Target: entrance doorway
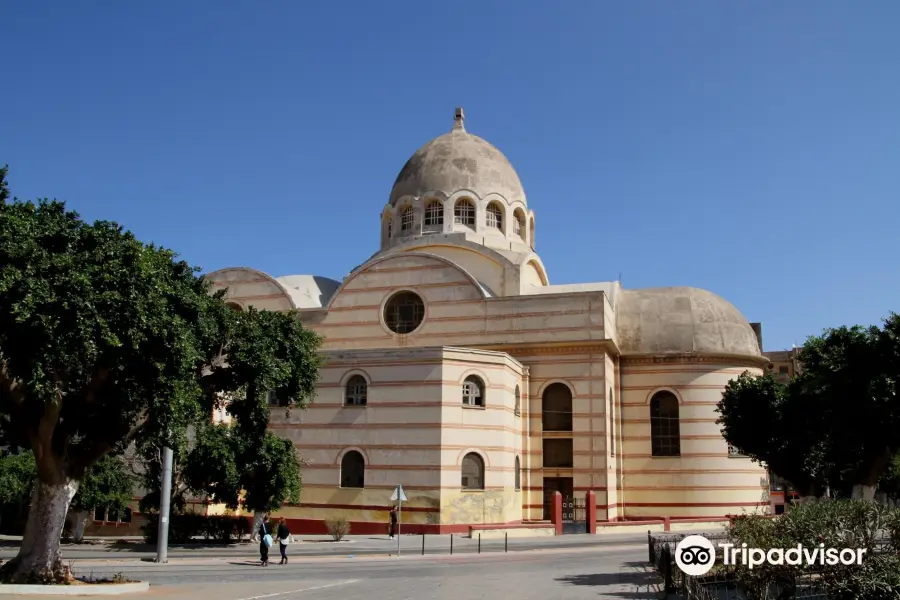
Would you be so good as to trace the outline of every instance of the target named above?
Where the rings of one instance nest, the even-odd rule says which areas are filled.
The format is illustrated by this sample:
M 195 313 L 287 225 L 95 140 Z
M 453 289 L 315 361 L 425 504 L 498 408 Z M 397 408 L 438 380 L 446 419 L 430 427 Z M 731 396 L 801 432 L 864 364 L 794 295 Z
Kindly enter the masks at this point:
M 564 534 L 588 533 L 587 523 L 586 494 L 580 494 L 577 498 L 574 492 L 573 478 L 544 478 L 544 520 L 551 520 L 554 493 L 558 491 L 562 497 L 562 528 Z
M 554 493 L 558 491 L 562 495 L 564 505 L 563 509 L 564 515 L 564 521 L 566 510 L 565 504 L 567 498 L 572 498 L 574 494 L 573 478 L 569 477 L 565 478 L 544 478 L 543 482 L 544 506 L 544 511 L 543 520 L 550 520 L 552 511 L 552 501 Z

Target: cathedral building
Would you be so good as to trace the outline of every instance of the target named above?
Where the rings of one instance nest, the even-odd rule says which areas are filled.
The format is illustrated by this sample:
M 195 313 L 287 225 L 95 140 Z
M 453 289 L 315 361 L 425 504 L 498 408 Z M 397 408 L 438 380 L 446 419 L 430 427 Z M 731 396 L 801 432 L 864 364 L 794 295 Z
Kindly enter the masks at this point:
M 385 533 L 393 489 L 401 483 L 408 499 L 403 505 L 403 521 L 407 532 L 465 532 L 471 525 L 512 525 L 547 520 L 552 492 L 560 491 L 569 505 L 594 498 L 598 522 L 672 517 L 713 517 L 769 510 L 769 489 L 765 469 L 730 451 L 717 426 L 715 408 L 728 381 L 747 371 L 761 375 L 766 366 L 756 331 L 733 305 L 711 292 L 691 287 L 625 289 L 617 282 L 554 285 L 536 249 L 537 219 L 513 166 L 495 146 L 466 130 L 463 111 L 457 108 L 452 129 L 418 149 L 402 168 L 380 215 L 380 249 L 341 281 L 310 275 L 273 276 L 248 267 L 226 268 L 207 275 L 235 309 L 295 311 L 303 325 L 322 335 L 324 361 L 317 393 L 305 411 L 272 408 L 270 429 L 293 442 L 305 459 L 301 503 L 278 511 L 300 533 L 321 531 L 323 520 L 340 516 L 350 521 L 352 533 Z

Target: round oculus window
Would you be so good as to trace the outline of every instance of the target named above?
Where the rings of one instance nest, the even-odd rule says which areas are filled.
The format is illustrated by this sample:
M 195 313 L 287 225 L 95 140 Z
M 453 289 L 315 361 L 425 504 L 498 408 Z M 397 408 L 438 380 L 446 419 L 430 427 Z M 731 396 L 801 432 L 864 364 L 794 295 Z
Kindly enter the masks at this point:
M 412 292 L 398 292 L 389 299 L 384 308 L 384 320 L 387 327 L 393 332 L 399 334 L 407 334 L 412 332 L 420 326 L 424 319 L 425 310 L 424 303 L 420 296 Z

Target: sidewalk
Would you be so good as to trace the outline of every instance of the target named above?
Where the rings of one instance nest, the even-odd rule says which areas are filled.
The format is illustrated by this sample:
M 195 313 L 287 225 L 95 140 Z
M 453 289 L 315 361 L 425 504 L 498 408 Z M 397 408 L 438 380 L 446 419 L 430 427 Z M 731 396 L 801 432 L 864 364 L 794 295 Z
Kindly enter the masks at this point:
M 646 534 L 629 533 L 618 535 L 600 535 L 582 534 L 547 537 L 498 539 L 471 539 L 455 535 L 404 535 L 399 538 L 400 555 L 423 555 L 497 553 L 560 548 L 599 547 L 640 543 L 646 544 Z M 297 536 L 288 549 L 289 555 L 297 557 L 381 555 L 395 555 L 398 550 L 398 539 L 391 540 L 386 536 L 351 536 L 340 542 L 334 542 L 329 536 Z M 63 544 L 61 548 L 63 559 L 93 560 L 148 559 L 156 558 L 156 547 L 144 543 L 142 538 L 88 539 L 86 544 Z M 258 542 L 243 542 L 225 545 L 211 543 L 173 544 L 168 547 L 168 557 L 172 559 L 197 558 L 255 557 L 258 552 Z M 20 539 L 3 535 L 0 539 L 0 559 L 16 555 Z

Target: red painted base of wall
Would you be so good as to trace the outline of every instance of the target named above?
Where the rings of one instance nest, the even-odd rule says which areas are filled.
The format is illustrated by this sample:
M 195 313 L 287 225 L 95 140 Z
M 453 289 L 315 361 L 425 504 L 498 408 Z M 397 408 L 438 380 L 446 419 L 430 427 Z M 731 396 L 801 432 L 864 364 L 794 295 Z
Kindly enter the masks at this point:
M 451 534 L 468 534 L 472 528 L 482 530 L 508 528 L 547 527 L 546 522 L 539 522 L 531 524 L 518 521 L 506 523 L 476 524 L 442 524 L 405 524 L 400 522 L 400 534 L 430 535 Z M 293 535 L 327 535 L 328 531 L 323 520 L 285 518 L 285 522 Z M 388 523 L 350 521 L 350 535 L 363 535 L 388 536 Z

